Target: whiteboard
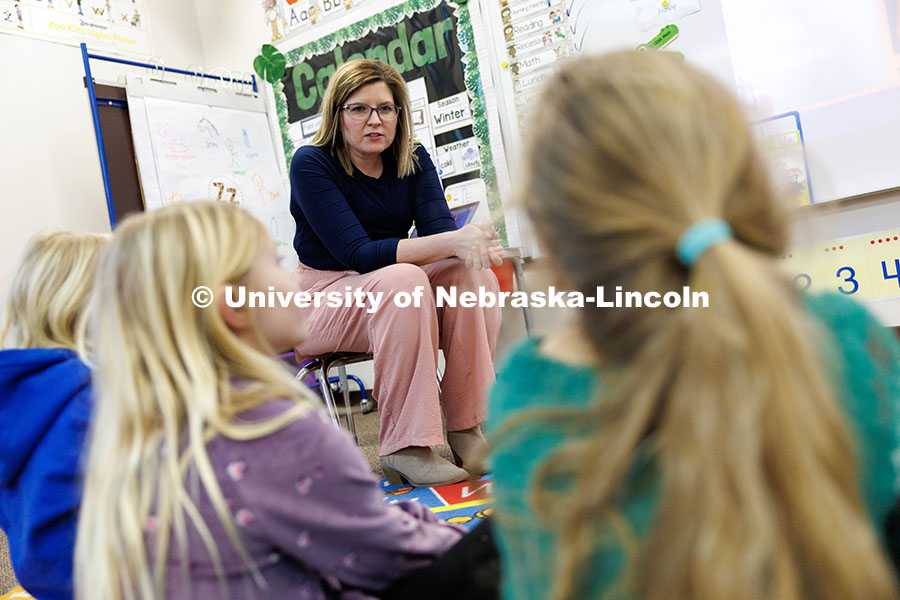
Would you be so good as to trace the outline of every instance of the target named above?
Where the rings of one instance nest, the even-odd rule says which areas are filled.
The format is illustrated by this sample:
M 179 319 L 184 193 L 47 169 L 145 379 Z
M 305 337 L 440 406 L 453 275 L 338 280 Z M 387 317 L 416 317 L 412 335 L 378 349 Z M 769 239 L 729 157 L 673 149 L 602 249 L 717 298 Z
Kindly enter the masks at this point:
M 146 210 L 152 210 L 180 202 L 207 200 L 231 202 L 247 210 L 262 223 L 276 241 L 280 260 L 288 269 L 296 266 L 296 256 L 293 250 L 295 223 L 289 211 L 290 202 L 284 186 L 263 98 L 250 95 L 238 95 L 219 88 L 216 92 L 185 82 L 161 84 L 130 78 L 126 86 L 132 131 Z
M 540 56 L 541 49 L 511 59 L 507 54 L 511 41 L 504 38 L 504 26 L 526 24 L 537 15 L 558 10 L 571 52 L 558 52 L 560 61 L 568 60 L 567 56 L 634 48 L 651 40 L 667 25 L 677 25 L 677 36 L 663 50 L 681 53 L 688 62 L 709 73 L 734 90 L 746 106 L 750 122 L 780 120 L 789 113 L 798 115 L 797 135 L 790 138 L 800 144 L 805 160 L 791 160 L 794 184 L 799 177 L 809 184 L 808 197 L 817 203 L 900 187 L 900 169 L 895 158 L 900 155 L 900 24 L 896 0 L 858 0 L 854 3 L 814 0 L 501 0 L 488 3 L 493 46 L 499 66 Z M 517 145 L 523 121 L 516 109 L 516 75 L 496 65 L 498 85 L 504 94 L 504 130 L 513 145 Z M 512 23 L 502 21 L 502 10 L 512 11 Z M 544 70 L 551 73 L 558 65 L 546 60 Z M 803 164 L 804 176 L 796 176 L 797 164 Z M 528 75 L 537 81 L 542 70 Z

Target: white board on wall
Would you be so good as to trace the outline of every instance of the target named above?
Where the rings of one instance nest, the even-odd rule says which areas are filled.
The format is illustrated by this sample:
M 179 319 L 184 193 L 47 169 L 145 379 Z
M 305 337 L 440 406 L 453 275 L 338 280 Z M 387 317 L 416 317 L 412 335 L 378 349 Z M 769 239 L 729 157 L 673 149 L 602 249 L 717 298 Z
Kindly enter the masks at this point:
M 524 7 L 541 5 L 540 11 L 558 11 L 576 54 L 632 49 L 651 40 L 665 25 L 676 24 L 679 34 L 664 49 L 681 53 L 688 62 L 708 72 L 733 89 L 748 107 L 753 121 L 796 112 L 799 117 L 813 202 L 820 203 L 900 187 L 900 171 L 895 160 L 900 154 L 900 21 L 897 0 L 859 0 L 853 3 L 815 0 L 560 0 L 546 0 L 546 4 L 529 0 L 485 0 L 490 18 L 498 86 L 504 94 L 505 129 L 513 145 L 517 145 L 519 126 L 515 117 L 513 73 L 496 65 L 538 55 L 542 48 L 510 58 L 506 54 L 511 42 L 504 39 L 501 10 L 512 9 L 512 25 L 525 22 L 540 12 L 524 13 Z M 551 71 L 556 65 L 550 63 L 545 68 Z
M 900 153 L 900 71 L 897 67 L 900 45 L 897 35 L 896 0 L 859 0 L 853 3 L 806 0 L 756 0 L 752 2 L 722 0 L 736 84 L 745 96 L 752 96 L 760 113 L 770 115 L 793 111 L 799 112 L 806 144 L 810 178 L 815 202 L 835 200 L 900 186 L 900 171 L 895 160 Z M 891 5 L 895 13 L 893 19 L 887 18 Z
M 247 210 L 263 223 L 276 241 L 281 262 L 288 267 L 296 266 L 296 256 L 293 250 L 294 221 L 289 211 L 289 198 L 284 187 L 263 98 L 256 96 L 230 93 L 220 88 L 216 93 L 187 82 L 167 84 L 132 79 L 126 85 L 132 131 L 146 210 L 153 210 L 179 202 L 210 200 L 232 202 Z

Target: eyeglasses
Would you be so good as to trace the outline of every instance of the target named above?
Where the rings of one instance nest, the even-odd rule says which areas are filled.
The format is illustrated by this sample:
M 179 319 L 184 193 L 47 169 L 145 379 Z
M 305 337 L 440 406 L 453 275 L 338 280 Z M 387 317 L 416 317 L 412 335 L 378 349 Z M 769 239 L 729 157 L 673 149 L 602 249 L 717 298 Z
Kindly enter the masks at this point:
M 353 103 L 342 106 L 341 108 L 353 121 L 368 121 L 373 111 L 376 112 L 382 121 L 393 121 L 398 117 L 401 107 L 393 104 L 385 104 L 375 107 L 360 103 Z

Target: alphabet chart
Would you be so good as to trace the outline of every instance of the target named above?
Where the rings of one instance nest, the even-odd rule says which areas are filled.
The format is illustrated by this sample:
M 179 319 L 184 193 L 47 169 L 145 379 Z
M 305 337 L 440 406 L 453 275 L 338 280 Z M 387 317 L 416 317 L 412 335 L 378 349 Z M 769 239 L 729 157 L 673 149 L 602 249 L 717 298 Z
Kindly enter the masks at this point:
M 358 6 L 366 0 L 280 0 L 277 9 L 277 17 L 283 21 L 283 26 L 287 34 L 293 34 L 297 31 L 316 25 L 321 25 L 325 22 L 331 21 L 344 15 L 350 10 Z M 273 18 L 267 15 L 267 19 Z M 279 38 L 273 37 L 273 41 Z
M 837 292 L 861 301 L 877 300 L 900 297 L 900 229 L 851 237 L 794 248 L 782 257 L 783 266 L 792 275 L 797 286 L 804 290 Z

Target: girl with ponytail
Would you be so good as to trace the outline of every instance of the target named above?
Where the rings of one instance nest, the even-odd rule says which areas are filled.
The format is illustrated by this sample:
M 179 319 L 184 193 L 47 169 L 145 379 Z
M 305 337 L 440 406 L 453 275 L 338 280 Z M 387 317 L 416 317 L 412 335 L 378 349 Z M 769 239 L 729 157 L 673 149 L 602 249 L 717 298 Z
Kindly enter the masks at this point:
M 492 435 L 498 543 L 503 557 L 505 596 L 512 598 L 639 598 L 647 600 L 867 600 L 899 597 L 878 533 L 896 495 L 897 474 L 890 457 L 898 448 L 898 352 L 896 342 L 864 310 L 838 295 L 803 296 L 776 264 L 788 241 L 788 213 L 772 188 L 739 104 L 723 87 L 709 77 L 663 53 L 623 52 L 569 62 L 546 88 L 529 129 L 519 194 L 559 281 L 572 290 L 594 297 L 597 286 L 636 292 L 706 291 L 708 308 L 582 308 L 569 326 L 543 339 L 528 340 L 508 358 L 492 393 L 489 431 Z

